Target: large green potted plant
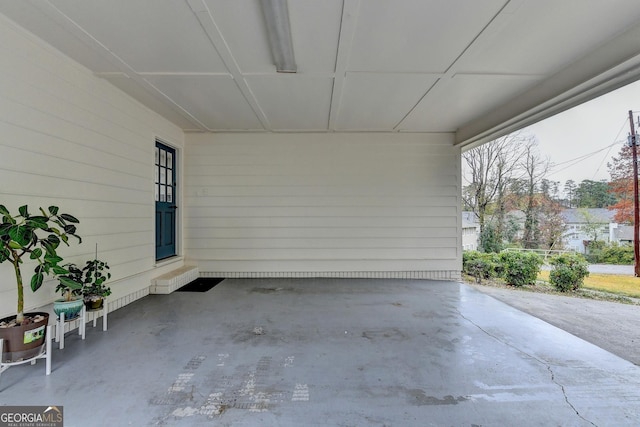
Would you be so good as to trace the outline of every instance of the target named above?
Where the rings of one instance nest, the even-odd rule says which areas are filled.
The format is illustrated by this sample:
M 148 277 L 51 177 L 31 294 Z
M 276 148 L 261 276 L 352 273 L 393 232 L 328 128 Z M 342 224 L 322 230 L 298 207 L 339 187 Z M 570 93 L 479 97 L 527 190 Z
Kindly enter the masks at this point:
M 2 219 L 0 226 L 0 263 L 8 262 L 13 266 L 17 289 L 17 315 L 0 319 L 0 335 L 4 340 L 2 360 L 12 362 L 29 359 L 41 353 L 49 314 L 43 312 L 31 313 L 24 313 L 24 292 L 21 266 L 26 259 L 36 263 L 35 268 L 30 280 L 30 286 L 33 292 L 37 291 L 43 284 L 45 276 L 52 276 L 72 287 L 82 286 L 66 276 L 68 270 L 60 264 L 62 260 L 57 251 L 61 243 L 69 246 L 69 236 L 74 236 L 81 243 L 81 239 L 76 233 L 76 225 L 79 221 L 70 214 L 59 213 L 58 207 L 50 206 L 46 212 L 42 207 L 36 215 L 30 214 L 27 205 L 19 207 L 17 215 L 11 214 L 4 205 L 0 205 L 0 215 Z

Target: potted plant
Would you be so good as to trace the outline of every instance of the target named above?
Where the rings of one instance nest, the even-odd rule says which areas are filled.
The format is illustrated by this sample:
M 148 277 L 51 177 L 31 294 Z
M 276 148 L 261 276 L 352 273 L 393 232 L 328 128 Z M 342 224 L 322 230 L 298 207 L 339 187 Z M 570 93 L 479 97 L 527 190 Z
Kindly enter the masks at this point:
M 105 297 L 111 295 L 111 289 L 105 285 L 105 282 L 111 278 L 111 273 L 108 271 L 110 267 L 105 261 L 100 260 L 96 258 L 87 262 L 81 271 L 80 281 L 83 285 L 82 290 L 85 305 L 88 310 L 96 310 L 101 308 Z
M 67 269 L 68 273 L 58 277 L 58 284 L 56 287 L 56 292 L 61 292 L 62 298 L 55 300 L 53 304 L 53 310 L 58 317 L 63 312 L 65 315 L 65 320 L 71 320 L 76 318 L 79 314 L 84 304 L 82 293 L 83 286 L 81 281 L 82 277 L 82 271 L 78 269 L 75 264 L 68 264 L 63 267 Z
M 13 362 L 32 358 L 42 353 L 49 314 L 44 312 L 24 313 L 24 301 L 23 278 L 21 266 L 26 258 L 37 264 L 29 282 L 33 293 L 39 289 L 47 275 L 55 277 L 73 287 L 73 280 L 63 276 L 70 272 L 59 263 L 63 260 L 56 252 L 61 243 L 69 246 L 69 236 L 74 236 L 81 243 L 81 239 L 76 233 L 76 225 L 79 221 L 71 215 L 59 212 L 58 206 L 50 206 L 47 211 L 39 208 L 39 214 L 31 215 L 26 205 L 19 207 L 17 215 L 11 214 L 5 206 L 0 205 L 0 263 L 9 262 L 13 267 L 17 289 L 17 315 L 0 319 L 0 335 L 4 340 L 2 361 Z

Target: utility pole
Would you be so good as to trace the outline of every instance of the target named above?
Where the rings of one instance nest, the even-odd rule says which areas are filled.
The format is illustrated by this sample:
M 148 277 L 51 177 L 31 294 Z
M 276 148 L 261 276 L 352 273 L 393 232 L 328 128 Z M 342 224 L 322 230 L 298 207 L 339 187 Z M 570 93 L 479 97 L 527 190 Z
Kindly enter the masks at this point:
M 637 138 L 634 127 L 633 114 L 631 110 L 629 110 L 629 117 L 631 133 L 630 137 L 633 159 L 634 198 L 634 261 L 635 259 L 634 268 L 634 273 L 635 277 L 640 277 L 640 215 L 638 189 L 638 173 L 637 150 Z

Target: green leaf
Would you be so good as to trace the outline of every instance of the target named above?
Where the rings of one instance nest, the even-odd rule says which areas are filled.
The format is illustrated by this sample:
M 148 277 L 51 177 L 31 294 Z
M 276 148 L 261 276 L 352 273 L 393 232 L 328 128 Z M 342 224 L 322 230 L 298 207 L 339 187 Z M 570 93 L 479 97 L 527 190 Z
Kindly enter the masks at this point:
M 31 241 L 33 237 L 33 233 L 30 228 L 25 226 L 15 225 L 9 229 L 8 233 L 12 240 L 23 246 L 27 246 Z
M 0 214 L 2 214 L 4 216 L 11 216 L 9 212 L 5 206 L 4 205 L 0 205 Z
M 54 234 L 50 234 L 45 240 L 49 242 L 55 248 L 59 247 L 60 241 L 59 237 Z
M 36 248 L 31 252 L 30 257 L 30 259 L 37 259 L 41 257 L 43 252 L 41 248 Z
M 55 254 L 47 254 L 46 256 L 45 254 L 44 261 L 47 263 L 54 266 L 59 262 L 63 261 L 63 258 L 60 257 Z M 66 274 L 66 269 L 65 272 Z
M 14 249 L 18 250 L 22 248 L 23 246 L 17 242 L 10 240 L 7 245 L 10 249 Z
M 42 285 L 43 284 L 44 276 L 42 273 L 37 273 L 32 276 L 31 283 L 31 288 L 33 292 L 37 291 Z
M 26 221 L 26 225 L 33 228 L 47 229 L 48 225 L 47 224 L 47 219 L 44 217 L 31 217 Z
M 79 223 L 79 220 L 73 216 L 68 214 L 61 214 L 60 217 L 61 218 L 71 223 Z
M 59 208 L 56 206 L 49 206 L 48 209 L 50 214 L 53 215 L 57 215 Z
M 70 234 L 75 234 L 77 230 L 75 225 L 68 225 L 64 227 L 64 229 L 65 233 Z
M 56 266 L 53 266 L 52 270 L 55 275 L 64 275 L 69 274 L 69 271 L 66 269 L 58 265 L 54 265 Z
M 43 247 L 44 246 L 46 253 L 50 256 L 55 256 L 56 254 L 56 246 L 52 245 L 48 240 L 43 240 L 42 243 Z
M 61 284 L 70 289 L 76 290 L 77 289 L 81 289 L 82 285 L 69 278 L 64 276 L 57 277 Z
M 26 205 L 24 205 L 19 207 L 19 212 L 22 217 L 29 217 L 28 210 L 28 206 Z
M 9 223 L 4 223 L 0 224 L 0 236 L 7 235 L 8 231 L 11 227 L 11 224 Z

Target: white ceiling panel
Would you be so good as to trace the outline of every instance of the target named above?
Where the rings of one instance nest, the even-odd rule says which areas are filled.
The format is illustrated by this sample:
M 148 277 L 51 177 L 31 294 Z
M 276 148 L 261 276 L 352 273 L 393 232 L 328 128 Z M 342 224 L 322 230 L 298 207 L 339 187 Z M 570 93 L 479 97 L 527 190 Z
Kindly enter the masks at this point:
M 275 130 L 327 130 L 331 100 L 331 90 L 333 79 L 326 77 L 307 77 L 292 75 L 278 75 L 274 76 L 251 76 L 246 79 L 259 104 L 262 108 L 271 126 Z
M 0 0 L 0 13 L 96 73 L 185 130 L 220 131 L 320 131 L 455 132 L 457 142 L 463 145 L 488 139 L 529 124 L 640 78 L 640 9 L 633 0 L 287 0 L 297 71 L 295 75 L 276 74 L 260 0 Z
M 118 74 L 105 76 L 105 79 L 141 103 L 147 106 L 169 120 L 181 128 L 187 130 L 205 130 L 205 128 L 189 117 L 176 106 L 167 102 L 167 100 L 159 93 L 152 92 L 139 84 L 134 80 L 122 74 Z
M 345 88 L 341 100 L 336 129 L 375 130 L 392 130 L 403 119 L 404 115 L 414 107 L 436 80 L 435 76 L 418 74 L 386 74 L 348 73 L 345 82 Z
M 353 71 L 373 70 L 386 71 L 445 72 L 456 59 L 502 7 L 504 0 L 463 0 L 429 1 L 420 0 L 404 1 L 368 0 L 360 2 L 359 15 L 348 70 Z
M 507 76 L 483 75 L 457 75 L 452 78 L 440 80 L 398 127 L 401 131 L 426 131 L 455 132 L 461 125 L 473 120 L 479 108 L 491 108 L 509 100 L 513 93 L 521 93 L 537 81 L 533 78 L 519 78 Z
M 290 3 L 289 16 L 294 45 L 294 50 L 299 73 L 334 72 L 342 9 L 342 0 L 297 0 Z M 244 73 L 275 73 L 275 68 L 267 38 L 263 14 L 258 0 L 205 0 L 214 20 L 240 69 Z
M 4 14 L 12 19 L 25 25 L 33 34 L 55 46 L 66 46 L 64 53 L 76 61 L 84 65 L 91 70 L 107 72 L 115 72 L 119 69 L 110 62 L 110 58 L 105 58 L 103 49 L 84 42 L 63 26 L 57 21 L 68 21 L 59 15 L 58 20 L 52 19 L 39 7 L 34 6 L 30 3 L 10 0 L 0 0 L 0 6 Z
M 536 74 L 542 75 L 558 71 L 568 64 L 587 54 L 593 46 L 611 38 L 633 24 L 640 20 L 640 8 L 637 0 L 608 1 L 596 0 L 537 0 L 533 2 L 523 2 L 517 7 L 505 13 L 483 33 L 483 35 L 457 64 L 457 72 Z M 615 25 L 606 24 L 617 21 Z
M 76 0 L 51 0 L 57 9 L 126 63 L 137 72 L 227 72 L 226 67 L 205 34 L 187 3 L 182 1 L 156 0 L 118 0 L 98 1 Z
M 202 123 L 209 129 L 230 130 L 262 130 L 263 126 L 231 77 L 195 76 L 146 76 L 147 80 L 162 93 Z

